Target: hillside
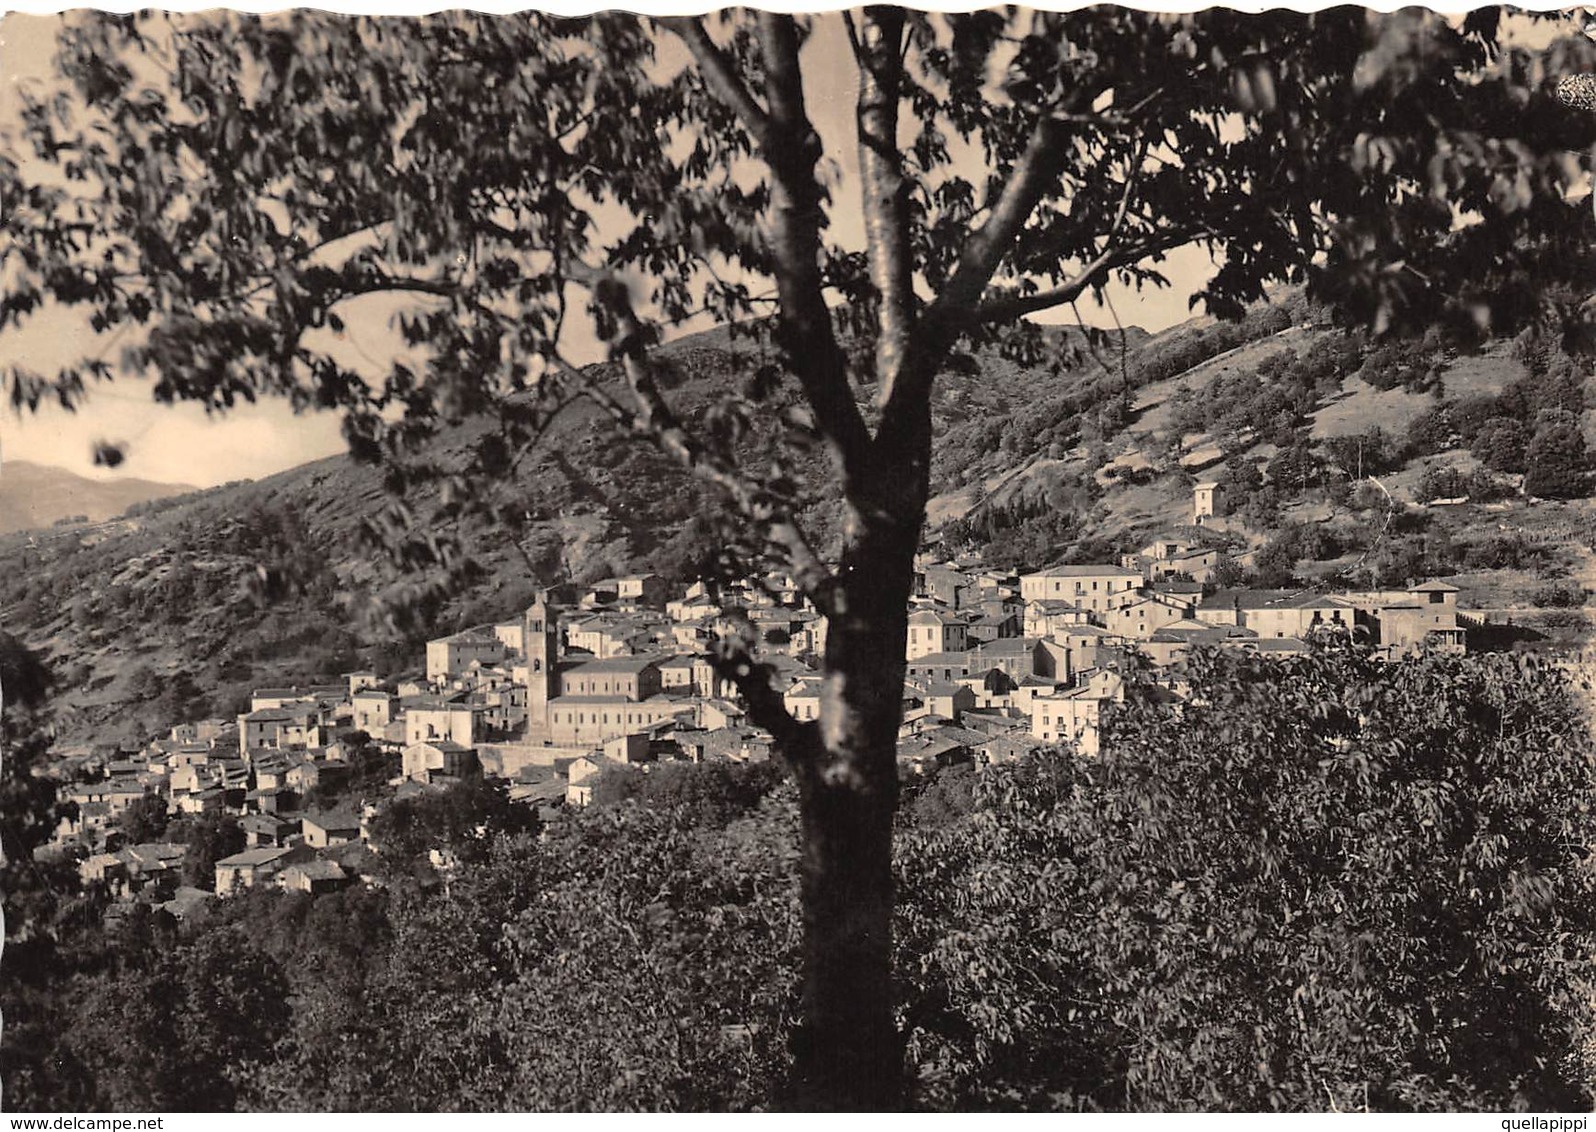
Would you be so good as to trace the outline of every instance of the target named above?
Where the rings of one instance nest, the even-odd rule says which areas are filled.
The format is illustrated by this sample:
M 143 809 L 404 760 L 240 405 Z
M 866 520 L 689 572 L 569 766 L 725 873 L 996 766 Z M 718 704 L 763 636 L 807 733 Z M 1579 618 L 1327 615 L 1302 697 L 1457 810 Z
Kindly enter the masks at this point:
M 121 514 L 135 504 L 194 491 L 191 485 L 160 483 L 138 479 L 94 480 L 61 468 L 7 458 L 0 466 L 0 534 L 39 528 L 80 517 L 84 522 L 100 522 Z
M 1525 434 L 1555 397 L 1585 399 L 1567 380 L 1529 379 L 1521 346 L 1497 342 L 1461 355 L 1431 345 L 1378 349 L 1330 328 L 1306 304 L 1289 295 L 1231 325 L 1200 319 L 1151 337 L 1138 329 L 1091 343 L 1077 331 L 1039 329 L 1021 350 L 982 349 L 938 380 L 931 538 L 987 553 L 995 563 L 1029 569 L 1059 559 L 1108 561 L 1154 532 L 1189 523 L 1192 483 L 1209 478 L 1225 482 L 1233 515 L 1203 532 L 1270 583 L 1381 583 L 1419 574 L 1452 576 L 1475 607 L 1526 611 L 1558 586 L 1596 588 L 1587 503 L 1539 504 L 1520 497 L 1515 473 L 1483 471 L 1481 429 L 1500 438 L 1505 417 Z M 404 571 L 366 528 L 395 504 L 380 469 L 337 456 L 259 481 L 140 503 L 122 519 L 0 537 L 0 621 L 54 662 L 64 739 L 80 742 L 116 740 L 181 718 L 236 712 L 252 687 L 327 678 L 360 666 L 391 674 L 419 665 L 425 638 L 518 612 L 537 583 L 564 575 L 580 581 L 640 568 L 690 578 L 722 537 L 705 517 L 721 511 L 705 490 L 649 447 L 619 440 L 609 420 L 584 402 L 568 410 L 509 478 L 476 486 L 512 524 L 464 515 L 430 526 L 431 489 L 413 490 L 395 524 L 413 534 L 452 533 L 478 568 L 475 580 L 443 597 L 425 590 L 437 577 Z M 824 455 L 772 425 L 793 393 L 777 389 L 756 406 L 741 395 L 760 359 L 751 340 L 720 330 L 677 341 L 661 350 L 670 395 L 685 416 L 720 428 L 737 412 L 750 421 L 739 450 L 750 463 L 781 445 L 793 450 L 805 520 L 821 547 L 834 537 Z M 431 453 L 448 464 L 481 440 L 487 426 L 478 420 L 442 428 Z M 1399 510 L 1345 469 L 1356 460 L 1380 478 Z M 1409 508 L 1441 493 L 1460 497 L 1471 482 L 1478 498 L 1443 508 Z M 607 367 L 592 367 L 591 381 L 616 382 Z M 1556 611 L 1577 628 L 1580 614 Z
M 1596 398 L 1587 364 L 1565 357 L 1557 343 L 1534 334 L 1460 347 L 1433 335 L 1421 342 L 1373 343 L 1333 328 L 1298 298 L 1286 296 L 1233 325 L 1196 321 L 1163 333 L 1129 352 L 1115 385 L 1063 389 L 990 426 L 988 451 L 943 480 L 930 514 L 948 550 L 980 551 L 996 564 L 1031 569 L 1055 560 L 1104 561 L 1136 549 L 1157 533 L 1182 532 L 1229 551 L 1259 584 L 1333 589 L 1404 584 L 1413 577 L 1443 577 L 1462 588 L 1461 601 L 1513 631 L 1486 635 L 1502 645 L 1582 640 L 1591 628 L 1580 606 L 1596 585 L 1596 522 L 1584 445 L 1596 439 Z M 1199 529 L 1191 525 L 1193 486 L 1201 480 L 1218 481 L 1229 499 L 1229 516 Z
M 694 576 L 719 539 L 706 516 L 721 512 L 705 489 L 647 445 L 621 440 L 607 415 L 583 401 L 566 410 L 507 480 L 474 486 L 519 528 L 467 514 L 433 526 L 425 520 L 438 498 L 431 487 L 410 490 L 400 531 L 453 534 L 478 568 L 476 580 L 442 601 L 425 590 L 437 575 L 407 573 L 366 529 L 397 504 L 380 469 L 341 456 L 315 462 L 264 479 L 141 503 L 123 516 L 83 527 L 0 536 L 0 621 L 51 660 L 58 677 L 58 716 L 67 742 L 108 742 L 186 717 L 237 712 L 252 687 L 330 677 L 361 666 L 391 674 L 420 664 L 423 640 L 523 609 L 535 584 L 563 576 L 584 580 L 644 568 L 676 578 Z M 823 547 L 834 529 L 825 455 L 772 425 L 793 395 L 778 388 L 754 406 L 742 395 L 760 359 L 751 340 L 718 330 L 676 341 L 661 350 L 668 393 L 680 413 L 704 427 L 724 427 L 728 403 L 736 399 L 751 417 L 740 452 L 760 468 L 778 442 L 791 449 L 807 526 Z M 1045 370 L 990 356 L 948 383 L 1001 405 L 1017 404 Z M 427 454 L 444 464 L 458 462 L 489 428 L 479 419 L 441 428 Z M 1046 332 L 1047 373 L 1073 363 L 1070 333 Z M 588 378 L 611 386 L 619 379 L 608 367 L 596 366 Z

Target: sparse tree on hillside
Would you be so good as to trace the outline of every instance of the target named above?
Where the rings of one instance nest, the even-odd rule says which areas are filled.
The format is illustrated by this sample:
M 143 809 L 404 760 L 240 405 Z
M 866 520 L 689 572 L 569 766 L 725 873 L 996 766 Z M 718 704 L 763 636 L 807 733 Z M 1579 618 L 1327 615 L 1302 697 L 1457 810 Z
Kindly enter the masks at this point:
M 390 465 L 389 486 L 438 485 L 438 523 L 416 525 L 402 503 L 372 519 L 402 560 L 456 572 L 468 558 L 441 531 L 468 506 L 514 521 L 476 482 L 501 479 L 565 405 L 585 399 L 713 485 L 737 520 L 733 550 L 789 568 L 830 623 L 819 720 L 794 721 L 749 651 L 725 641 L 718 659 L 798 777 L 803 838 L 804 1024 L 795 1042 L 794 1104 L 887 1107 L 900 1100 L 900 1039 L 893 1021 L 890 857 L 908 594 L 929 491 L 932 393 L 938 374 L 963 347 L 1010 338 L 1030 315 L 1064 307 L 1116 280 L 1154 283 L 1163 254 L 1196 242 L 1223 263 L 1200 297 L 1214 314 L 1235 315 L 1272 280 L 1298 281 L 1376 331 L 1484 319 L 1501 329 L 1534 314 L 1532 282 L 1587 269 L 1589 209 L 1563 200 L 1596 124 L 1554 102 L 1550 76 L 1592 68 L 1596 46 L 1573 36 L 1539 53 L 1499 47 L 1494 8 L 1451 22 L 1421 11 L 1162 15 L 1107 8 L 1060 14 L 1016 10 L 945 17 L 874 8 L 817 19 L 736 10 L 700 19 L 451 15 L 422 20 L 352 20 L 324 15 L 71 17 L 58 63 L 64 86 L 29 102 L 24 133 L 40 164 L 0 159 L 7 234 L 0 331 L 48 303 L 84 307 L 96 331 L 134 329 L 119 360 L 93 356 L 55 375 L 5 369 L 14 405 L 75 399 L 112 370 L 153 373 L 157 397 L 222 408 L 266 393 L 341 412 L 353 455 Z M 758 338 L 744 382 L 696 421 L 678 414 L 650 356 L 662 328 L 702 313 Z M 839 179 L 805 97 L 836 88 L 839 59 L 857 76 L 857 175 Z M 337 340 L 375 304 L 396 316 L 409 348 L 383 373 L 353 373 Z M 444 422 L 487 417 L 467 466 L 429 462 L 424 443 Z M 841 503 L 840 544 L 815 547 L 795 518 L 808 490 Z M 576 308 L 586 308 L 613 368 L 582 372 L 565 359 Z M 819 448 L 829 455 L 830 486 L 798 484 L 786 451 Z M 778 437 L 752 460 L 736 443 L 753 425 Z M 1458 209 L 1483 221 L 1454 232 Z

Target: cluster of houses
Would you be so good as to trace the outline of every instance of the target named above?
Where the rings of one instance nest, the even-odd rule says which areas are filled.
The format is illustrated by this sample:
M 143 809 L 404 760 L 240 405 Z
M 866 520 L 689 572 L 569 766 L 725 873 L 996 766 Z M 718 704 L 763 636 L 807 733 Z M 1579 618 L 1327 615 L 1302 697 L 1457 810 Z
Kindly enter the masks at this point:
M 1278 655 L 1304 652 L 1322 630 L 1339 630 L 1362 639 L 1392 658 L 1423 651 L 1462 652 L 1472 620 L 1457 608 L 1457 587 L 1434 580 L 1396 591 L 1339 593 L 1217 587 L 1223 553 L 1181 537 L 1160 537 L 1116 564 L 1059 564 L 1021 576 L 983 569 L 978 563 L 926 562 L 919 569 L 907 644 L 904 741 L 912 750 L 914 737 L 945 727 L 999 735 L 1004 744 L 971 744 L 955 754 L 984 763 L 1033 745 L 1073 744 L 1085 754 L 1096 753 L 1102 704 L 1124 698 L 1123 670 L 1133 650 L 1157 670 L 1156 693 L 1183 695 L 1182 663 L 1196 646 L 1225 647 Z M 806 686 L 788 696 L 800 715 L 815 708 L 813 688 Z
M 213 898 L 263 883 L 310 893 L 325 892 L 370 876 L 371 851 L 364 843 L 372 806 L 353 811 L 315 803 L 332 797 L 351 774 L 349 751 L 331 736 L 349 729 L 350 687 L 376 677 L 360 673 L 344 685 L 256 692 L 252 711 L 235 721 L 211 720 L 181 724 L 165 735 L 128 749 L 92 750 L 60 760 L 55 770 L 69 780 L 59 789 L 63 812 L 46 851 L 76 856 L 81 881 L 100 886 L 117 900 L 113 914 L 136 902 L 157 905 L 181 918 Z M 213 887 L 201 890 L 184 884 L 188 846 L 170 841 L 131 842 L 130 811 L 135 805 L 163 808 L 169 820 L 227 813 L 239 819 L 245 850 L 215 862 Z
M 339 684 L 257 690 L 238 719 L 186 723 L 134 750 L 111 751 L 61 790 L 72 814 L 56 832 L 56 847 L 75 850 L 83 877 L 128 899 L 159 900 L 179 915 L 202 899 L 264 884 L 322 892 L 368 876 L 373 798 L 329 810 L 322 801 L 341 798 L 355 752 L 379 752 L 390 774 L 384 797 L 424 791 L 478 772 L 507 780 L 510 797 L 536 807 L 586 804 L 606 766 L 648 766 L 661 760 L 744 761 L 770 757 L 770 736 L 749 724 L 732 686 L 719 677 L 707 654 L 717 634 L 751 631 L 795 718 L 817 718 L 826 624 L 790 578 L 769 578 L 715 595 L 701 583 L 672 594 L 659 578 L 646 574 L 542 591 L 521 617 L 429 641 L 423 673 L 387 681 L 370 672 L 349 673 Z M 1187 538 L 1159 537 L 1116 564 L 1057 565 L 1023 575 L 924 556 L 917 568 L 908 628 L 899 760 L 905 774 L 923 774 L 951 764 L 1004 762 L 1046 745 L 1067 744 L 1095 753 L 1103 705 L 1124 698 L 1123 667 L 1132 649 L 1153 664 L 1164 695 L 1182 695 L 1182 661 L 1198 645 L 1280 654 L 1304 651 L 1317 631 L 1336 628 L 1361 635 L 1393 657 L 1421 650 L 1462 651 L 1470 621 L 1457 607 L 1457 588 L 1434 580 L 1396 591 L 1337 594 L 1216 588 L 1222 555 Z M 214 894 L 181 888 L 182 845 L 122 843 L 120 820 L 130 806 L 148 796 L 176 815 L 234 814 L 246 833 L 247 847 L 216 864 Z

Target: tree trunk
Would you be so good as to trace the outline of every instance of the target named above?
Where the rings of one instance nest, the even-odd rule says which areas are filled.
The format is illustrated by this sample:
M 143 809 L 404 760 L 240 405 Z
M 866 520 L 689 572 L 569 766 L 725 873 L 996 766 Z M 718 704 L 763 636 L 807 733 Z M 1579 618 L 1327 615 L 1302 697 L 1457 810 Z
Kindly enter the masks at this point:
M 887 523 L 855 516 L 854 535 L 843 555 L 838 607 L 829 624 L 817 740 L 799 775 L 803 837 L 802 904 L 804 931 L 803 1027 L 794 1038 L 793 1105 L 806 1110 L 892 1110 L 903 1106 L 902 1042 L 894 1018 L 896 999 L 892 976 L 892 831 L 898 793 L 896 750 L 902 707 L 907 611 L 920 523 Z

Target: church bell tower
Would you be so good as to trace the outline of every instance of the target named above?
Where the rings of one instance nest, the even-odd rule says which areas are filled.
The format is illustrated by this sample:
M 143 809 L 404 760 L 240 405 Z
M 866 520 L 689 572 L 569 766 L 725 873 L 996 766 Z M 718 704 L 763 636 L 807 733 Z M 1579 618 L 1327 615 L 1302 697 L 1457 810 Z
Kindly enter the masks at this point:
M 527 712 L 530 725 L 541 727 L 547 725 L 549 700 L 558 695 L 557 668 L 559 653 L 559 611 L 551 602 L 548 590 L 540 590 L 535 601 L 524 613 L 523 634 L 527 672 L 528 690 Z

